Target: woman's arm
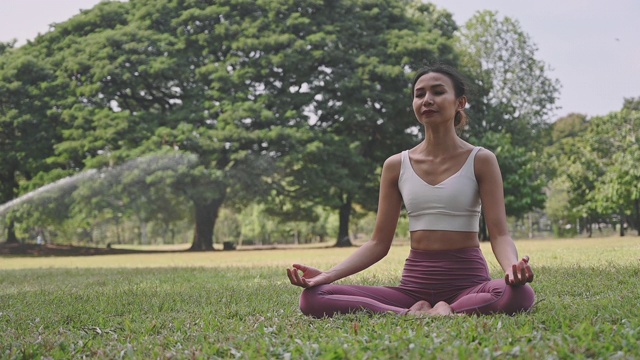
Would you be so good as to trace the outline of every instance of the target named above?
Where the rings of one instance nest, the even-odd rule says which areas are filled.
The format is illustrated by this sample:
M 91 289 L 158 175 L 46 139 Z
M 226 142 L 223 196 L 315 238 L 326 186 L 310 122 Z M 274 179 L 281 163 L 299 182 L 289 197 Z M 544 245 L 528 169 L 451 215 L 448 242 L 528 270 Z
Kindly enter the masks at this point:
M 379 201 L 375 227 L 371 239 L 346 259 L 328 271 L 324 272 L 298 264 L 294 264 L 294 269 L 288 269 L 288 275 L 293 285 L 308 287 L 333 282 L 361 271 L 376 263 L 387 255 L 394 236 L 402 205 L 402 200 L 398 185 L 398 181 L 401 164 L 401 156 L 397 154 L 386 160 L 383 166 L 380 184 Z M 299 275 L 298 270 L 303 272 L 303 276 Z
M 480 195 L 485 219 L 489 233 L 492 249 L 500 265 L 504 271 L 507 283 L 515 285 L 533 281 L 533 273 L 528 263 L 528 257 L 519 260 L 517 250 L 513 240 L 508 232 L 502 176 L 497 159 L 493 153 L 484 149 L 477 153 L 475 160 L 475 171 L 480 191 Z

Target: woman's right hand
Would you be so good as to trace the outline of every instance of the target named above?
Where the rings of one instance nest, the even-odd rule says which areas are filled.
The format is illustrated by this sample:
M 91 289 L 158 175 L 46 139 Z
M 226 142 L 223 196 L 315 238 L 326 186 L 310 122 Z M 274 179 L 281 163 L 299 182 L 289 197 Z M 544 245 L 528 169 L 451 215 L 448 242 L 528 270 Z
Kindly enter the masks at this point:
M 330 283 L 331 281 L 329 278 L 328 274 L 318 269 L 299 264 L 293 264 L 293 268 L 287 268 L 287 274 L 291 283 L 291 284 L 305 288 L 316 286 L 318 285 Z M 302 275 L 299 273 L 302 272 Z

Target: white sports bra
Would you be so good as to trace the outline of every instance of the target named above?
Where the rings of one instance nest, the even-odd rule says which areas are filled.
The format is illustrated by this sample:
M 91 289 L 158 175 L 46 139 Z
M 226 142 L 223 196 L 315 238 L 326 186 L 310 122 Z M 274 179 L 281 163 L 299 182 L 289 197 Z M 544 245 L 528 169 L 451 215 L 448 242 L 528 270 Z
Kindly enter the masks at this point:
M 474 164 L 475 156 L 481 147 L 475 147 L 460 170 L 437 185 L 430 185 L 420 178 L 413 169 L 407 150 L 403 151 L 401 155 L 402 162 L 398 184 L 409 219 L 409 231 L 426 230 L 441 230 L 475 232 L 479 232 L 479 221 L 481 204 L 478 186 L 474 170 Z

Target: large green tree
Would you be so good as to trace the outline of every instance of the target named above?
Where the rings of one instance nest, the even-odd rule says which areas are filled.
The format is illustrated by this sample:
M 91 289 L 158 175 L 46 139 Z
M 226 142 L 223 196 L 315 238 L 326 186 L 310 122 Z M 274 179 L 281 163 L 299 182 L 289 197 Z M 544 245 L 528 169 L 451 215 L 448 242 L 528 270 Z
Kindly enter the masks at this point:
M 556 107 L 555 103 L 560 87 L 559 81 L 549 76 L 550 67 L 536 56 L 537 46 L 516 20 L 506 17 L 500 18 L 497 12 L 485 10 L 478 12 L 461 27 L 456 36 L 456 48 L 460 52 L 462 67 L 471 80 L 473 92 L 469 110 L 472 119 L 467 132 L 471 137 L 481 137 L 487 132 L 505 132 L 511 135 L 515 144 L 542 145 L 541 138 Z
M 618 214 L 621 219 L 621 223 L 625 222 L 640 232 L 640 170 L 637 165 L 640 161 L 640 111 L 629 107 L 617 112 L 611 113 L 604 117 L 594 118 L 591 122 L 588 136 L 592 147 L 605 168 L 604 174 L 599 178 L 595 185 L 595 191 L 591 199 L 597 209 L 603 212 L 607 211 Z
M 72 80 L 72 95 L 76 100 L 75 105 L 63 111 L 68 129 L 65 133 L 65 141 L 57 146 L 59 163 L 81 163 L 83 167 L 113 166 L 127 159 L 166 148 L 197 154 L 199 163 L 173 181 L 174 188 L 193 203 L 195 227 L 193 250 L 212 249 L 213 226 L 230 187 L 235 186 L 234 170 L 247 165 L 246 159 L 252 153 L 278 156 L 286 146 L 286 138 L 295 135 L 295 123 L 305 120 L 300 107 L 287 101 L 281 107 L 276 96 L 288 93 L 289 86 L 279 82 L 278 77 L 291 82 L 278 72 L 276 58 L 282 56 L 295 37 L 266 30 L 270 23 L 262 15 L 277 16 L 278 7 L 273 2 L 258 4 L 249 1 L 211 2 L 132 1 L 128 3 L 104 3 L 60 26 L 44 42 L 53 42 L 55 48 L 63 36 L 64 50 L 57 53 L 59 59 L 68 59 L 59 65 L 61 76 Z M 85 34 L 77 29 L 93 29 Z
M 540 164 L 545 164 L 541 169 L 547 185 L 547 200 L 545 206 L 545 210 L 557 235 L 562 235 L 569 233 L 575 233 L 574 225 L 587 214 L 597 217 L 591 210 L 586 207 L 587 201 L 586 196 L 594 190 L 594 183 L 589 171 L 594 171 L 596 175 L 601 173 L 601 169 L 597 167 L 598 163 L 591 161 L 587 162 L 581 160 L 593 158 L 588 146 L 583 139 L 589 125 L 587 115 L 573 113 L 558 119 L 550 125 L 550 141 L 542 153 Z
M 409 131 L 417 125 L 410 109 L 410 78 L 419 67 L 432 62 L 455 63 L 456 59 L 451 42 L 455 26 L 448 12 L 436 9 L 433 5 L 402 1 L 336 1 L 323 31 L 328 40 L 321 51 L 311 54 L 316 56 L 317 79 L 307 84 L 307 90 L 313 97 L 306 110 L 313 114 L 310 124 L 318 139 L 319 144 L 309 147 L 294 160 L 306 165 L 297 167 L 293 164 L 289 167 L 300 170 L 293 174 L 296 184 L 303 182 L 309 184 L 298 188 L 297 195 L 339 210 L 339 227 L 336 246 L 351 246 L 349 231 L 350 219 L 355 203 L 368 210 L 375 210 L 377 206 L 378 175 L 377 170 L 387 157 L 408 147 L 419 140 L 415 132 Z
M 404 130 L 414 125 L 406 104 L 401 97 L 406 94 L 408 82 L 407 75 L 420 64 L 440 56 L 446 59 L 453 57 L 452 50 L 435 30 L 421 16 L 407 17 L 407 1 L 340 1 L 336 2 L 301 2 L 294 7 L 284 2 L 272 2 L 264 9 L 249 5 L 249 13 L 260 12 L 260 18 L 242 23 L 250 36 L 228 46 L 221 46 L 225 39 L 212 36 L 208 31 L 212 18 L 211 8 L 193 10 L 182 17 L 189 25 L 190 33 L 184 35 L 189 44 L 185 51 L 194 52 L 194 59 L 206 54 L 215 58 L 221 56 L 221 49 L 236 49 L 232 56 L 213 61 L 204 56 L 197 75 L 211 80 L 212 95 L 225 100 L 228 93 L 235 95 L 232 99 L 214 102 L 208 113 L 219 114 L 218 121 L 233 124 L 236 130 L 235 151 L 285 152 L 292 146 L 306 150 L 292 152 L 282 163 L 282 181 L 278 182 L 289 198 L 287 203 L 298 215 L 309 214 L 309 205 L 319 204 L 335 208 L 341 213 L 337 245 L 349 245 L 348 224 L 354 202 L 366 203 L 372 209 L 377 180 L 374 170 L 388 155 L 415 139 Z M 259 145 L 251 138 L 250 147 L 242 145 L 241 137 L 257 135 L 263 140 Z M 410 39 L 417 35 L 425 39 L 418 44 Z M 295 136 L 287 135 L 297 125 Z M 286 135 L 274 138 L 272 134 Z
M 31 160 L 46 158 L 47 168 L 34 169 L 38 184 L 90 168 L 111 168 L 150 152 L 178 151 L 196 155 L 196 163 L 166 177 L 164 185 L 192 204 L 195 225 L 193 250 L 213 249 L 214 223 L 225 201 L 246 201 L 246 193 L 263 196 L 282 180 L 292 176 L 278 162 L 302 147 L 312 150 L 311 144 L 334 144 L 327 155 L 340 155 L 335 163 L 297 163 L 302 166 L 337 167 L 329 186 L 313 190 L 323 194 L 321 204 L 340 208 L 346 229 L 353 202 L 372 204 L 370 189 L 376 187 L 375 170 L 382 160 L 416 138 L 404 130 L 412 127 L 407 95 L 408 76 L 419 64 L 438 58 L 451 62 L 455 58 L 447 40 L 451 33 L 451 18 L 433 15 L 430 7 L 399 0 L 299 1 L 274 0 L 172 1 L 133 0 L 128 2 L 105 2 L 53 27 L 52 31 L 15 51 L 21 56 L 31 53 L 33 66 L 40 66 L 43 70 L 30 72 L 41 76 L 23 89 L 34 90 L 57 86 L 41 108 L 10 102 L 20 116 L 43 116 L 55 133 L 45 135 L 49 153 L 26 155 Z M 6 113 L 11 127 L 20 122 Z M 77 216 L 92 214 L 77 207 Z M 41 89 L 30 97 L 43 99 Z M 137 212 L 154 209 L 137 207 Z M 131 201 L 132 206 L 146 201 Z
M 500 161 L 503 175 L 506 207 L 509 215 L 519 218 L 529 211 L 542 208 L 544 201 L 542 170 L 544 166 L 536 160 L 548 141 L 548 121 L 556 108 L 555 104 L 560 86 L 558 80 L 548 77 L 549 66 L 537 58 L 537 47 L 516 20 L 506 17 L 499 17 L 495 11 L 479 11 L 456 32 L 455 44 L 460 56 L 461 69 L 468 78 L 470 85 L 470 105 L 467 110 L 470 118 L 469 124 L 462 134 L 476 144 L 486 147 L 495 151 Z

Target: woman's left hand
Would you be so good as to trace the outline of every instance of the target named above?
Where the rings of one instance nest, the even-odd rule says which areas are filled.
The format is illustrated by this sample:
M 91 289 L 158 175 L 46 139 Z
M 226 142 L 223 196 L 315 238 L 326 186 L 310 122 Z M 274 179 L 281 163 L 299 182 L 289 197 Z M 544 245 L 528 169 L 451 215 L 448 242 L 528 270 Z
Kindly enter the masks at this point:
M 511 270 L 505 274 L 505 280 L 508 285 L 515 286 L 521 286 L 533 281 L 534 275 L 532 270 L 529 264 L 529 257 L 525 256 L 517 264 L 513 264 Z

